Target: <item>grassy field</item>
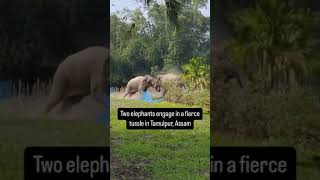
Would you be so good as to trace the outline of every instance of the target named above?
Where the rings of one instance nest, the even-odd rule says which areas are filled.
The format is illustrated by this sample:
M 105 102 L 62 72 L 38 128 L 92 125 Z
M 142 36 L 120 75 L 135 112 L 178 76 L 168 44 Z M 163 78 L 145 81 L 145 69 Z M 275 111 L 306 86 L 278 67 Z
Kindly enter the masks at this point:
M 297 180 L 316 180 L 320 179 L 320 159 L 317 160 L 313 158 L 315 155 L 319 155 L 320 151 L 320 146 L 309 147 L 303 146 L 296 146 L 297 154 Z M 214 137 L 212 144 L 219 146 L 293 146 L 287 142 L 283 139 L 276 139 L 272 140 L 262 141 L 258 139 L 251 139 L 247 137 L 236 136 L 229 133 L 215 132 L 211 135 Z
M 8 113 L 5 105 L 1 104 L 0 107 L 0 180 L 19 180 L 23 179 L 23 156 L 25 147 L 30 146 L 105 146 L 109 143 L 108 141 L 109 137 L 108 132 L 105 126 L 93 120 L 55 120 L 41 117 L 37 118 L 27 118 L 19 117 L 19 114 L 14 114 Z
M 127 130 L 125 121 L 121 121 L 117 120 L 117 108 L 122 107 L 150 107 L 155 108 L 168 107 L 177 108 L 186 106 L 166 102 L 156 103 L 147 103 L 136 100 L 121 100 L 111 99 L 111 148 L 112 158 L 111 167 L 112 179 L 194 179 L 209 179 L 209 160 L 210 154 L 209 150 L 210 142 L 210 130 L 209 115 L 205 113 L 203 121 L 195 121 L 195 125 L 194 130 Z
M 164 102 L 151 104 L 139 101 L 111 99 L 111 159 L 112 179 L 209 179 L 209 161 L 210 131 L 209 114 L 204 114 L 204 121 L 195 121 L 195 130 L 127 130 L 125 126 L 125 121 L 118 121 L 116 112 L 118 107 L 185 107 L 182 105 Z M 23 179 L 23 156 L 24 148 L 28 146 L 104 146 L 108 144 L 108 135 L 106 128 L 95 120 L 55 120 L 42 117 L 34 118 L 21 117 L 18 113 L 13 113 L 4 105 L 0 103 L 0 180 L 18 180 Z M 298 165 L 297 167 L 299 180 L 316 180 L 320 179 L 320 147 L 319 143 L 309 143 L 304 141 L 295 145 L 298 156 Z M 232 134 L 227 132 L 212 132 L 211 133 L 213 144 L 225 146 L 293 146 L 292 140 L 300 139 L 298 137 L 293 137 L 279 136 L 275 138 L 261 140 Z M 320 114 L 310 113 L 298 118 L 309 119 L 309 121 L 302 121 L 301 127 L 305 127 L 318 129 L 319 119 L 314 117 L 320 117 Z
M 271 92 L 270 94 L 252 93 L 252 87 L 247 87 L 242 91 L 238 91 L 230 87 L 225 89 L 218 89 L 216 96 L 215 122 L 212 127 L 211 136 L 211 145 L 234 146 L 286 146 L 295 147 L 297 152 L 297 170 L 298 180 L 316 180 L 320 179 L 320 98 L 318 89 L 310 88 L 293 89 L 289 92 Z

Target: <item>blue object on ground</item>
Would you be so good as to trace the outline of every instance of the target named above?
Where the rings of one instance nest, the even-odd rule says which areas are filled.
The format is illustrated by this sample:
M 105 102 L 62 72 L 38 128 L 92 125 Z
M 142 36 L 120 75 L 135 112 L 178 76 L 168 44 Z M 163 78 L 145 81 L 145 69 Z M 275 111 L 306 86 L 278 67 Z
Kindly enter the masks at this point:
M 102 113 L 100 115 L 97 119 L 98 122 L 105 124 L 108 129 L 110 126 L 110 96 L 108 96 L 110 95 L 106 96 L 105 107 L 105 111 Z
M 140 99 L 146 102 L 157 103 L 163 101 L 163 98 L 155 99 L 153 98 L 149 91 L 145 91 L 143 95 L 142 95 Z
M 0 99 L 3 98 L 7 98 L 12 96 L 12 81 L 0 81 Z
M 105 124 L 108 129 L 110 126 L 110 96 L 106 96 L 105 108 L 106 108 L 104 112 L 100 114 L 101 115 L 97 118 L 97 122 Z M 155 99 L 154 99 L 150 93 L 151 92 L 146 91 L 141 97 L 140 99 L 146 102 L 155 103 L 157 103 L 163 101 L 163 98 Z

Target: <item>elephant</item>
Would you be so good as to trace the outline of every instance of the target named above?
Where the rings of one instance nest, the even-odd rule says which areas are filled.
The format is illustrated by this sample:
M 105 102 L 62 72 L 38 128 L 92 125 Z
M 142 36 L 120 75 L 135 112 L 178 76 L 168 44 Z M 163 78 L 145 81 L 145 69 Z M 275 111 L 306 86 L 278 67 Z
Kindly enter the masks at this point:
M 148 90 L 148 88 L 153 87 L 155 88 L 156 82 L 155 78 L 154 78 L 149 75 L 145 75 L 147 76 L 138 76 L 130 80 L 127 85 L 126 88 L 124 96 L 125 99 L 129 94 L 134 94 L 138 92 L 142 95 L 144 92 Z
M 69 109 L 74 105 L 82 100 L 86 96 L 91 95 L 94 100 L 104 105 L 105 101 L 103 97 L 106 95 L 107 84 L 109 79 L 109 60 L 110 62 L 109 53 L 109 49 L 101 46 L 93 46 L 95 47 L 90 47 L 71 55 L 66 58 L 59 65 L 54 75 L 53 80 L 51 91 L 49 96 L 49 100 L 45 108 L 45 114 L 49 113 L 58 103 L 62 102 L 61 112 L 65 112 Z
M 163 97 L 167 91 L 167 89 L 166 84 L 170 82 L 171 82 L 175 83 L 178 87 L 183 88 L 185 88 L 185 85 L 179 76 L 175 74 L 171 73 L 166 73 L 168 74 L 161 75 L 157 75 L 156 78 L 156 89 L 158 92 L 162 91 Z

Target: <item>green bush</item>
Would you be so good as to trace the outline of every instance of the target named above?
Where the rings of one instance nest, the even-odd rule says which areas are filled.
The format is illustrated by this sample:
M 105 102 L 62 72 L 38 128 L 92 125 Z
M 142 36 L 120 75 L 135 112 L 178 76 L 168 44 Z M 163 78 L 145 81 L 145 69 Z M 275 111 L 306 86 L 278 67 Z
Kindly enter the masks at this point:
M 187 89 L 178 87 L 177 86 L 174 82 L 169 82 L 165 84 L 166 90 L 165 99 L 170 102 L 185 104 L 190 106 L 199 107 L 203 108 L 204 112 L 210 112 L 210 90 L 208 89 L 198 89 L 192 90 L 188 88 Z
M 201 89 L 208 88 L 209 84 L 210 71 L 210 67 L 209 64 L 206 64 L 207 59 L 203 57 L 193 57 L 193 58 L 189 60 L 189 63 L 182 66 L 183 73 L 182 78 L 186 81 L 189 88 L 196 89 L 200 88 Z
M 315 130 L 320 128 L 320 123 L 319 119 L 320 113 L 320 94 L 309 89 L 296 89 L 289 92 L 271 92 L 267 94 L 261 93 L 262 91 L 259 86 L 253 85 L 249 85 L 242 89 L 237 89 L 228 85 L 217 84 L 214 93 L 213 115 L 214 117 L 213 128 L 221 130 L 235 132 L 236 134 L 259 138 L 276 139 L 280 137 L 285 138 L 290 144 L 320 143 L 320 132 Z

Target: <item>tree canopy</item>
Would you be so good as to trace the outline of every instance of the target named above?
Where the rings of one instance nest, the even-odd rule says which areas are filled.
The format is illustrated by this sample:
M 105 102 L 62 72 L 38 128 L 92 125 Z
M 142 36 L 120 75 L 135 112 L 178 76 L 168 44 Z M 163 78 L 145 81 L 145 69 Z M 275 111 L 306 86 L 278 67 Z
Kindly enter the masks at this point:
M 319 37 L 319 1 L 271 0 L 257 0 L 259 1 L 248 0 L 238 1 L 230 0 L 224 1 L 215 1 L 213 11 L 212 36 L 212 45 L 217 47 L 226 45 L 227 49 L 231 51 L 231 55 L 233 60 L 245 73 L 251 81 L 263 83 L 264 89 L 278 89 L 282 87 L 288 88 L 295 83 L 306 84 L 311 81 L 314 81 L 320 77 L 319 68 L 319 53 L 317 50 L 320 44 Z
M 139 9 L 131 11 L 125 10 L 112 15 L 111 16 L 111 84 L 117 86 L 124 85 L 131 78 L 137 75 L 152 74 L 163 72 L 180 72 L 183 65 L 187 63 L 192 58 L 198 56 L 205 57 L 207 63 L 209 63 L 208 59 L 210 46 L 209 39 L 209 34 L 210 18 L 202 15 L 199 9 L 199 5 L 195 3 L 185 5 L 178 16 L 179 20 L 179 28 L 177 29 L 172 23 L 166 13 L 167 9 L 166 5 L 154 2 L 149 8 L 147 13 L 145 14 Z M 134 23 L 134 28 L 131 27 Z
M 109 32 L 108 23 L 108 2 L 97 0 L 1 0 L 0 6 L 0 79 L 28 79 L 37 77 L 44 78 L 48 78 L 53 74 L 56 67 L 66 56 L 77 51 L 92 45 L 107 45 Z

